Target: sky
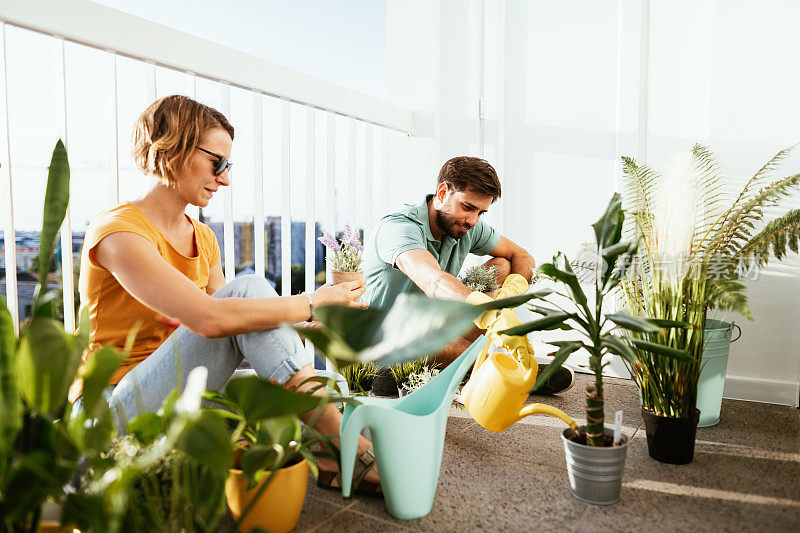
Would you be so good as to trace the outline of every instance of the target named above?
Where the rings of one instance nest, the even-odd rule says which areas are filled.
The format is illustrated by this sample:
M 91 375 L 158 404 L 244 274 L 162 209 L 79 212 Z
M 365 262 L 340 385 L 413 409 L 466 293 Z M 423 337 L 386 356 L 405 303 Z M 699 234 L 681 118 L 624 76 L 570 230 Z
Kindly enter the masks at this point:
M 384 1 L 364 0 L 337 1 L 305 0 L 292 2 L 241 0 L 223 3 L 209 0 L 136 1 L 104 0 L 96 2 L 227 46 L 382 99 L 386 96 L 386 10 Z M 39 230 L 47 166 L 65 114 L 57 106 L 56 91 L 57 82 L 54 38 L 8 26 L 6 30 L 10 141 L 15 228 L 20 231 Z M 65 47 L 67 110 L 67 144 L 72 172 L 72 228 L 80 232 L 96 213 L 113 205 L 109 175 L 109 157 L 113 143 L 107 53 L 68 42 Z M 135 198 L 145 190 L 149 181 L 135 170 L 129 158 L 129 140 L 133 122 L 147 105 L 145 64 L 121 57 L 117 61 L 118 109 L 118 146 L 120 161 L 121 198 Z M 237 162 L 233 174 L 234 220 L 252 218 L 253 150 L 252 96 L 244 90 L 231 89 L 231 120 L 238 131 L 231 159 Z M 279 214 L 280 198 L 275 192 L 279 179 L 280 103 L 264 97 L 265 214 Z M 291 105 L 291 139 L 292 219 L 305 217 L 305 143 L 307 112 L 301 105 Z M 157 70 L 158 97 L 173 93 L 186 93 L 193 87 L 190 76 L 161 68 Z M 221 106 L 219 85 L 202 79 L 196 84 L 197 98 L 213 106 Z M 337 181 L 346 171 L 347 139 L 337 134 Z M 326 114 L 315 111 L 317 152 L 324 155 Z M 222 218 L 222 197 L 214 198 L 206 213 L 216 219 Z M 363 124 L 357 129 L 357 150 L 359 161 L 365 158 Z M 317 186 L 317 213 L 321 213 L 325 191 Z M 348 131 L 346 119 L 336 118 L 337 132 Z M 325 159 L 317 156 L 317 176 L 323 176 Z

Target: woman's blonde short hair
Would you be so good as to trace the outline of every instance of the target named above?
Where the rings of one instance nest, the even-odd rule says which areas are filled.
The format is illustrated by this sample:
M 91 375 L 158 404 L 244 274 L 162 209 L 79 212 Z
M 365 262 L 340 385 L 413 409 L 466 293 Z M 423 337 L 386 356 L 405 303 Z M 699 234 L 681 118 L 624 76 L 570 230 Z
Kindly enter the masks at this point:
M 212 129 L 221 128 L 228 132 L 233 141 L 234 129 L 224 115 L 217 110 L 182 95 L 172 95 L 157 100 L 146 109 L 135 123 L 132 139 L 132 156 L 138 168 L 145 174 L 156 176 L 164 185 L 175 186 L 177 172 L 186 164 L 198 145 L 203 135 Z

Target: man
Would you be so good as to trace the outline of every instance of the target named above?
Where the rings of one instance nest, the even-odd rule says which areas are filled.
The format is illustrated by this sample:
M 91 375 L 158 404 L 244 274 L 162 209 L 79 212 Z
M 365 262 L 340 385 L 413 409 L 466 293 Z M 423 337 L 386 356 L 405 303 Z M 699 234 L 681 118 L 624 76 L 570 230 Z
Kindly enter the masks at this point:
M 464 301 L 472 292 L 457 277 L 467 255 L 492 256 L 483 266 L 498 266 L 498 283 L 502 283 L 511 272 L 521 275 L 530 282 L 535 264 L 530 254 L 483 221 L 481 217 L 501 195 L 501 186 L 494 168 L 483 159 L 472 157 L 456 157 L 446 162 L 439 173 L 435 194 L 427 196 L 424 202 L 418 205 L 408 205 L 400 211 L 383 217 L 373 230 L 364 252 L 364 268 L 367 290 L 365 298 L 372 306 L 389 307 L 400 293 L 423 293 L 430 297 Z M 474 329 L 436 355 L 436 362 L 445 366 L 459 356 L 483 331 Z M 562 392 L 572 386 L 575 374 L 565 368 L 555 374 L 541 391 L 548 393 Z

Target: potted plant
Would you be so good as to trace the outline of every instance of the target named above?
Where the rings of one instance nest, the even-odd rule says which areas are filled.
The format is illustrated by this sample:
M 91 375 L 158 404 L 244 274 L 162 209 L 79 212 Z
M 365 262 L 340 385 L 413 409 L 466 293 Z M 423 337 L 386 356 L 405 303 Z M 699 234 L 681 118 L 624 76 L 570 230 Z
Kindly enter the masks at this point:
M 373 362 L 362 362 L 358 361 L 351 364 L 341 366 L 340 369 L 341 374 L 347 382 L 349 390 L 353 393 L 367 394 L 371 388 L 377 369 Z
M 709 309 L 737 312 L 752 320 L 742 279 L 754 268 L 766 264 L 771 254 L 780 259 L 790 250 L 796 251 L 800 242 L 800 210 L 793 210 L 767 224 L 761 232 L 756 233 L 756 225 L 764 222 L 766 208 L 776 205 L 800 186 L 800 174 L 774 179 L 774 170 L 792 149 L 782 150 L 750 178 L 735 198 L 730 198 L 726 192 L 720 168 L 711 152 L 704 146 L 695 145 L 690 153 L 676 154 L 668 173 L 663 175 L 629 158 L 623 158 L 627 202 L 632 213 L 629 235 L 643 239 L 637 258 L 638 268 L 630 269 L 623 285 L 627 308 L 631 314 L 681 320 L 691 324 L 691 328 L 666 332 L 635 332 L 633 336 L 688 351 L 692 361 L 680 364 L 635 348 L 636 362 L 627 364 L 640 390 L 651 456 L 664 462 L 683 463 L 692 461 L 695 417 L 701 427 L 718 422 L 732 324 L 707 319 Z M 671 432 L 667 428 L 674 428 L 682 435 L 680 447 Z
M 297 392 L 254 376 L 232 379 L 223 393 L 212 391 L 206 392 L 206 399 L 223 407 L 214 411 L 230 420 L 230 443 L 235 446 L 232 465 L 225 483 L 225 493 L 228 505 L 236 521 L 235 527 L 244 533 L 259 528 L 275 532 L 287 532 L 294 528 L 299 518 L 305 500 L 309 469 L 318 475 L 316 457 L 324 456 L 338 459 L 328 452 L 313 452 L 312 445 L 322 442 L 328 450 L 335 450 L 327 436 L 319 434 L 310 422 L 302 429 L 299 416 L 331 402 L 350 401 L 346 398 L 312 394 L 316 389 L 306 393 Z M 333 381 L 325 378 L 310 378 L 321 383 L 318 389 Z
M 598 257 L 603 259 L 603 268 L 598 268 L 594 277 L 594 301 L 590 303 L 566 256 L 560 252 L 551 261 L 538 267 L 538 273 L 561 284 L 566 291 L 536 291 L 535 296 L 550 305 L 529 305 L 532 310 L 542 316 L 536 320 L 499 332 L 506 335 L 525 335 L 534 331 L 558 329 L 577 332 L 582 336 L 575 339 L 549 343 L 559 348 L 552 354 L 554 359 L 539 375 L 530 392 L 536 391 L 573 352 L 583 348 L 590 353 L 589 365 L 594 374 L 594 382 L 586 386 L 586 424 L 576 432 L 569 427 L 562 434 L 572 495 L 583 501 L 601 505 L 616 503 L 620 495 L 628 437 L 620 434 L 615 441 L 612 431 L 604 426 L 604 406 L 603 369 L 607 355 L 615 354 L 630 362 L 636 361 L 632 347 L 680 361 L 688 360 L 686 352 L 645 340 L 629 339 L 616 334 L 617 330 L 654 332 L 683 325 L 677 322 L 639 318 L 620 313 L 603 314 L 604 299 L 616 289 L 629 267 L 639 245 L 638 241 L 620 241 L 624 219 L 620 195 L 615 193 L 602 216 L 593 226 L 596 239 Z M 569 310 L 553 301 L 552 294 L 566 298 L 574 309 Z
M 62 510 L 60 523 L 78 526 L 84 531 L 122 531 L 130 487 L 144 470 L 176 447 L 207 466 L 224 465 L 227 453 L 224 444 L 206 449 L 194 446 L 198 441 L 213 442 L 208 438 L 225 425 L 214 415 L 200 414 L 200 398 L 205 384 L 204 369 L 192 373 L 183 395 L 174 390 L 162 409 L 162 416 L 147 413 L 131 421 L 131 428 L 151 436 L 153 446 L 139 460 L 123 463 L 107 454 L 117 430 L 110 408 L 102 393 L 111 376 L 124 358 L 114 348 L 104 347 L 95 352 L 80 374 L 83 381 L 83 411 L 74 414 L 67 398 L 68 390 L 77 373 L 81 355 L 88 345 L 88 314 L 80 314 L 80 329 L 74 333 L 65 332 L 63 324 L 54 318 L 57 291 L 45 292 L 45 285 L 59 229 L 63 221 L 69 199 L 69 167 L 65 146 L 59 140 L 53 152 L 48 175 L 38 264 L 39 280 L 34 296 L 32 317 L 17 335 L 5 301 L 0 297 L 0 455 L 0 531 L 37 531 L 42 525 L 42 509 L 46 501 L 57 504 Z M 86 463 L 98 474 L 85 493 L 66 493 L 65 486 L 82 471 Z
M 482 265 L 476 265 L 465 270 L 461 280 L 470 290 L 479 292 L 488 293 L 499 290 L 500 286 L 497 280 L 499 269 L 497 266 L 486 267 Z
M 357 231 L 346 225 L 342 236 L 338 241 L 331 233 L 323 232 L 323 236 L 318 239 L 322 244 L 332 252 L 328 257 L 331 267 L 331 283 L 336 284 L 348 281 L 363 279 L 362 260 L 363 245 L 359 238 Z
M 392 375 L 397 385 L 397 390 L 398 396 L 404 396 L 409 393 L 414 391 L 439 373 L 428 357 L 423 357 L 419 359 L 398 363 L 390 367 Z

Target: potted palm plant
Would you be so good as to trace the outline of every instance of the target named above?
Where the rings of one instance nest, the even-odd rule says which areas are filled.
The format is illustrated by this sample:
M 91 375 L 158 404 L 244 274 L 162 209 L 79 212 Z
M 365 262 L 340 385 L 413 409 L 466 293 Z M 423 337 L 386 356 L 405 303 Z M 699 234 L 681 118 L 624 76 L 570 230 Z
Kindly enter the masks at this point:
M 624 435 L 615 436 L 604 424 L 604 404 L 603 371 L 608 356 L 614 354 L 632 363 L 636 360 L 633 348 L 666 357 L 677 362 L 689 360 L 686 352 L 646 340 L 622 337 L 617 331 L 653 332 L 680 328 L 683 324 L 677 321 L 657 320 L 635 317 L 623 313 L 605 314 L 603 310 L 604 299 L 615 291 L 630 267 L 639 245 L 638 241 L 621 241 L 624 215 L 619 194 L 614 194 L 601 218 L 593 226 L 598 256 L 603 262 L 594 272 L 594 302 L 590 303 L 567 257 L 560 251 L 551 262 L 537 268 L 540 275 L 558 282 L 566 292 L 544 290 L 532 293 L 547 305 L 528 305 L 542 318 L 499 332 L 505 335 L 524 335 L 536 331 L 559 329 L 578 332 L 582 337 L 549 343 L 559 348 L 552 354 L 554 359 L 539 375 L 530 392 L 536 392 L 574 351 L 583 349 L 589 352 L 589 365 L 594 374 L 594 382 L 586 386 L 586 424 L 576 432 L 570 427 L 562 434 L 572 495 L 581 500 L 600 505 L 616 503 L 620 495 L 628 438 Z M 552 295 L 564 297 L 570 302 L 572 310 L 559 305 Z
M 341 238 L 337 240 L 332 234 L 326 232 L 318 239 L 331 253 L 328 257 L 331 267 L 331 283 L 336 284 L 348 281 L 363 279 L 362 260 L 363 245 L 359 238 L 357 231 L 346 225 Z
M 776 168 L 792 149 L 782 150 L 749 179 L 734 199 L 727 195 L 721 170 L 712 153 L 705 146 L 695 145 L 690 153 L 676 154 L 667 173 L 663 175 L 629 158 L 622 158 L 627 202 L 632 213 L 628 234 L 643 241 L 636 259 L 639 267 L 630 270 L 622 285 L 629 313 L 688 322 L 692 327 L 677 331 L 632 333 L 636 338 L 662 343 L 688 352 L 691 362 L 679 363 L 635 349 L 636 361 L 628 366 L 639 387 L 647 426 L 651 456 L 664 462 L 685 463 L 693 459 L 694 425 L 706 426 L 718 422 L 732 324 L 706 318 L 710 309 L 736 312 L 752 320 L 743 280 L 751 269 L 766 264 L 772 254 L 780 260 L 789 249 L 796 252 L 800 241 L 800 210 L 793 210 L 767 224 L 762 231 L 756 233 L 756 226 L 764 222 L 765 208 L 774 206 L 798 188 L 800 174 L 779 178 L 773 177 Z M 722 360 L 709 365 L 711 355 Z M 675 428 L 680 437 L 674 436 L 667 428 Z

